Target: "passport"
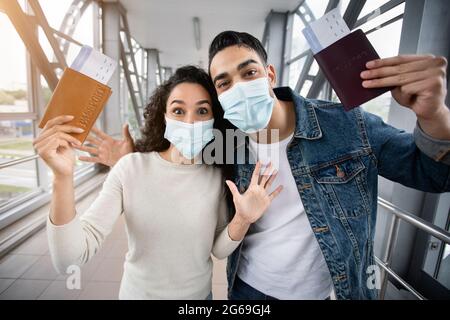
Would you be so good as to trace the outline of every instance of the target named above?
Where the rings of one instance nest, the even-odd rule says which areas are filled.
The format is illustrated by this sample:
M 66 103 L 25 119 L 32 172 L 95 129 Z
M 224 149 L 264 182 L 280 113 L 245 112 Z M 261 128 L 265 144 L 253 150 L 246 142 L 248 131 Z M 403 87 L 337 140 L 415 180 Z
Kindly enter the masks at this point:
M 393 89 L 393 87 L 377 88 L 364 88 L 362 85 L 363 80 L 360 75 L 362 71 L 367 70 L 366 66 L 366 62 L 380 58 L 365 34 L 361 29 L 351 32 L 336 8 L 319 19 L 308 25 L 303 31 L 305 37 L 320 68 L 326 77 L 342 103 L 346 112 L 360 105 Z
M 106 104 L 112 92 L 111 88 L 106 85 L 114 71 L 117 63 L 110 58 L 86 46 L 84 46 L 70 67 L 65 68 L 61 77 L 47 105 L 43 116 L 39 124 L 39 128 L 43 128 L 47 122 L 51 119 L 61 115 L 72 115 L 75 117 L 67 124 L 85 129 L 83 133 L 68 133 L 83 144 L 96 120 Z

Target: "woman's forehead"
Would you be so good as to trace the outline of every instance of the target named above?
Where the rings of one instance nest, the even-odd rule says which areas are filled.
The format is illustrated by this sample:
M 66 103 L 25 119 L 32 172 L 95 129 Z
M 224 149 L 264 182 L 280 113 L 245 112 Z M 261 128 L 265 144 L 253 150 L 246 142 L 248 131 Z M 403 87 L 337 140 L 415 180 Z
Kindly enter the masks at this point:
M 185 82 L 187 83 L 182 83 L 175 86 L 172 90 L 169 96 L 169 104 L 173 100 L 182 100 L 186 102 L 196 102 L 202 100 L 206 100 L 211 101 L 210 95 L 206 89 L 202 85 L 194 83 L 189 83 Z

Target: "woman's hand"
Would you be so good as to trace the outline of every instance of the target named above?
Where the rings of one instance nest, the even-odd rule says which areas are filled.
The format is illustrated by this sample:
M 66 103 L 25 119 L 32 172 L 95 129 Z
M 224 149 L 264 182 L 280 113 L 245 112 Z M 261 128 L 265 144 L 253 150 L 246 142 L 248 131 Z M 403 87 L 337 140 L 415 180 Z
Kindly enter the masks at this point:
M 95 127 L 93 127 L 91 131 L 97 136 L 89 135 L 86 140 L 93 146 L 83 146 L 85 145 L 76 146 L 77 149 L 90 153 L 93 156 L 80 156 L 79 160 L 87 162 L 100 163 L 109 167 L 113 167 L 118 160 L 125 155 L 134 151 L 134 143 L 129 130 L 128 124 L 123 126 L 123 140 L 116 140 L 101 130 Z
M 65 124 L 73 119 L 73 116 L 69 115 L 62 115 L 48 121 L 39 135 L 33 142 L 33 145 L 38 154 L 50 168 L 53 172 L 54 176 L 62 176 L 69 177 L 73 176 L 75 161 L 75 152 L 72 147 L 75 145 L 82 145 L 76 138 L 72 137 L 69 133 L 82 133 L 84 130 L 80 128 L 70 125 Z
M 272 172 L 272 163 L 267 167 L 262 176 L 260 176 L 261 164 L 258 160 L 248 188 L 245 193 L 240 194 L 235 184 L 231 181 L 227 180 L 226 182 L 233 196 L 233 200 L 236 211 L 236 217 L 245 224 L 250 224 L 256 222 L 263 214 L 269 206 L 274 198 L 282 191 L 282 185 L 278 186 L 273 192 L 269 194 L 268 191 L 278 173 L 276 171 Z

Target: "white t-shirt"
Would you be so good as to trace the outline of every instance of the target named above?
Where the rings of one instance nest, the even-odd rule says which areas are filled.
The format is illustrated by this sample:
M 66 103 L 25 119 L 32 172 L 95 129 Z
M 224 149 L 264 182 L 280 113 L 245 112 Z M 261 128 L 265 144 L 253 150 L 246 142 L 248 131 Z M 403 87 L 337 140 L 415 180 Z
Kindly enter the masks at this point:
M 244 240 L 238 271 L 238 276 L 249 285 L 267 295 L 280 299 L 325 299 L 330 295 L 332 288 L 331 276 L 307 217 L 287 158 L 287 147 L 293 136 L 293 135 L 277 143 L 269 144 L 258 144 L 250 138 L 250 148 L 264 166 L 270 161 L 279 172 L 269 191 L 272 192 L 278 185 L 283 185 L 283 191 L 273 201 L 271 205 L 260 219 L 252 225 Z

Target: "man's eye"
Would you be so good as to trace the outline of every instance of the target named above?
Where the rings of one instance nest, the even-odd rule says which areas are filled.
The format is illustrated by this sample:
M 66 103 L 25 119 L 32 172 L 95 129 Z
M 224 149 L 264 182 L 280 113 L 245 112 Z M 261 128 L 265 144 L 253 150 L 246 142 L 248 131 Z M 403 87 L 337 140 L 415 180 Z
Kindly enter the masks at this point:
M 251 70 L 245 73 L 247 74 L 244 75 L 249 76 L 253 76 L 258 72 L 255 70 Z
M 229 83 L 228 81 L 224 81 L 224 82 L 219 83 L 217 87 L 219 88 L 223 88 L 225 86 Z

